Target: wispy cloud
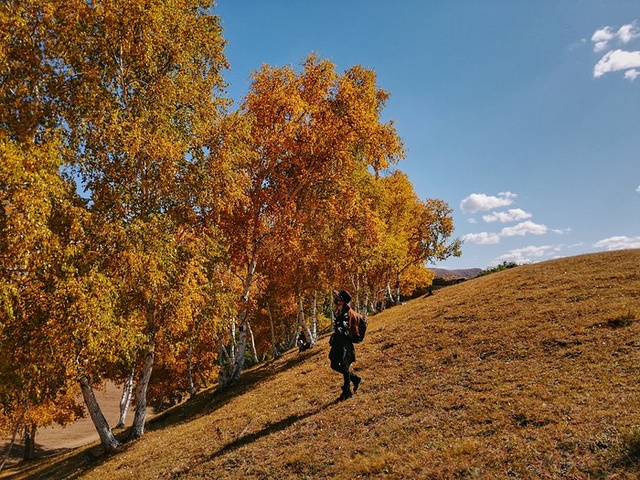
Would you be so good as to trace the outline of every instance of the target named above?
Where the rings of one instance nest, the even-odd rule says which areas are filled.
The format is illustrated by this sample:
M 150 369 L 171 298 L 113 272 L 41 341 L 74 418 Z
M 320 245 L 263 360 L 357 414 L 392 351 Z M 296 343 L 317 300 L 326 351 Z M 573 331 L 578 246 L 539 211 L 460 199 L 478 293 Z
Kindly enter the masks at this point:
M 482 232 L 480 233 L 476 233 L 468 234 L 463 236 L 463 241 L 480 245 L 500 244 L 500 235 L 496 233 Z
M 560 230 L 550 230 L 545 224 L 538 224 L 531 221 L 526 221 L 511 227 L 504 227 L 499 233 L 487 232 L 474 233 L 463 236 L 465 242 L 483 245 L 496 244 L 500 243 L 500 238 L 509 237 L 530 235 L 542 235 L 551 232 L 560 234 L 564 232 Z
M 597 78 L 601 77 L 607 73 L 625 70 L 634 69 L 640 67 L 640 51 L 633 51 L 613 50 L 604 55 L 594 67 L 593 76 Z M 625 72 L 625 77 L 633 79 L 637 74 L 633 73 L 628 76 Z
M 490 223 L 495 222 L 499 222 L 504 223 L 513 222 L 526 219 L 532 217 L 532 214 L 518 208 L 519 209 L 510 209 L 505 212 L 492 212 L 491 214 L 485 215 L 482 217 L 485 222 Z
M 500 263 L 506 261 L 512 261 L 518 263 L 531 263 L 542 258 L 543 257 L 551 255 L 558 252 L 562 249 L 562 246 L 555 246 L 546 245 L 542 246 L 530 246 L 512 250 L 502 255 L 495 259 L 495 263 Z
M 609 251 L 613 250 L 628 249 L 640 248 L 640 237 L 614 236 L 599 241 L 593 244 L 593 247 L 598 248 L 604 248 Z
M 640 194 L 640 185 L 639 185 L 636 190 L 636 192 Z
M 625 78 L 628 79 L 633 82 L 637 76 L 638 77 L 640 74 L 640 72 L 639 71 L 635 69 L 630 69 L 632 70 L 627 70 L 624 75 Z
M 461 201 L 460 207 L 464 213 L 476 213 L 482 211 L 488 211 L 493 209 L 511 205 L 517 196 L 516 194 L 509 192 L 502 192 L 495 196 L 491 196 L 484 194 L 473 193 Z
M 606 26 L 596 31 L 593 35 L 591 39 L 594 44 L 594 52 L 601 52 L 607 50 L 613 44 L 627 44 L 636 38 L 640 37 L 640 31 L 635 21 L 619 28 L 616 32 L 611 26 Z
M 545 234 L 549 230 L 547 226 L 542 224 L 537 224 L 531 221 L 527 221 L 518 224 L 512 227 L 507 227 L 503 228 L 500 234 L 501 237 L 523 236 L 528 234 L 539 235 Z

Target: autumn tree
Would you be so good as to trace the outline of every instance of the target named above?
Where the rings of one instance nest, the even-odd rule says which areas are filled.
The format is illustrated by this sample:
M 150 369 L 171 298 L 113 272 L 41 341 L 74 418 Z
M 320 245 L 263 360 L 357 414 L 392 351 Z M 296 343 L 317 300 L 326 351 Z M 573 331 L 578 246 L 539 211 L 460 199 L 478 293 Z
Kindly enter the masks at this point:
M 143 435 L 146 410 L 146 393 L 153 367 L 158 339 L 170 324 L 186 320 L 184 316 L 176 316 L 173 295 L 189 265 L 179 258 L 178 233 L 182 227 L 197 225 L 203 213 L 194 209 L 192 199 L 196 192 L 214 190 L 203 187 L 203 182 L 230 183 L 229 166 L 220 150 L 214 149 L 226 101 L 221 98 L 222 79 L 219 72 L 227 65 L 222 52 L 223 42 L 218 18 L 205 12 L 203 2 L 192 0 L 171 2 L 131 0 L 127 1 L 79 2 L 72 40 L 79 48 L 70 45 L 63 59 L 73 72 L 69 97 L 64 114 L 68 124 L 71 158 L 92 196 L 91 209 L 123 235 L 113 240 L 114 250 L 113 275 L 119 278 L 131 323 L 140 325 L 145 339 L 140 355 L 141 367 L 136 389 L 137 402 L 132 430 L 133 437 Z M 207 202 L 215 209 L 227 189 L 223 189 Z M 219 178 L 208 178 L 206 174 L 215 174 Z
M 75 186 L 63 179 L 59 173 L 61 162 L 58 144 L 51 142 L 40 144 L 19 143 L 5 138 L 0 141 L 0 156 L 3 160 L 0 166 L 0 290 L 0 407 L 3 414 L 24 425 L 27 454 L 32 453 L 36 428 L 55 421 L 63 424 L 74 420 L 81 412 L 74 403 L 77 386 L 78 372 L 87 368 L 83 351 L 90 339 L 103 344 L 114 335 L 97 338 L 95 322 L 102 323 L 99 328 L 105 333 L 107 322 L 101 322 L 113 312 L 109 305 L 112 299 L 110 282 L 91 267 L 91 261 L 85 258 L 83 223 L 85 209 L 75 194 Z M 109 349 L 114 355 L 117 350 L 108 344 Z
M 220 386 L 240 376 L 244 364 L 249 316 L 254 305 L 256 281 L 268 239 L 274 242 L 285 241 L 289 233 L 301 223 L 305 208 L 343 202 L 340 192 L 348 191 L 345 181 L 358 166 L 367 165 L 376 170 L 384 169 L 402 155 L 401 144 L 391 123 L 383 123 L 379 118 L 388 94 L 377 86 L 374 72 L 360 67 L 353 67 L 340 76 L 332 63 L 312 55 L 305 60 L 299 72 L 290 67 L 277 68 L 266 65 L 253 74 L 251 88 L 242 106 L 242 113 L 252 121 L 251 142 L 253 153 L 247 171 L 251 183 L 246 190 L 246 198 L 222 221 L 230 242 L 233 268 L 243 286 L 237 321 L 238 334 L 233 363 L 221 371 Z
M 385 273 L 385 289 L 392 302 L 398 302 L 400 298 L 401 279 L 410 267 L 425 267 L 427 263 L 448 258 L 453 255 L 460 256 L 460 240 L 452 239 L 453 229 L 452 211 L 445 202 L 435 199 L 422 200 L 417 196 L 411 183 L 406 175 L 400 171 L 395 171 L 391 175 L 379 178 L 377 182 L 377 207 L 380 217 L 384 219 L 385 225 L 384 240 L 380 246 L 382 250 L 381 254 L 387 269 Z M 392 281 L 395 287 L 393 294 L 390 287 Z
M 223 118 L 226 101 L 220 96 L 223 84 L 220 72 L 226 65 L 219 19 L 207 13 L 208 2 L 181 0 L 172 2 L 131 0 L 90 2 L 71 0 L 60 2 L 4 2 L 3 7 L 3 67 L 3 88 L 7 101 L 0 120 L 10 139 L 21 140 L 46 135 L 49 127 L 59 126 L 64 132 L 62 148 L 66 164 L 73 166 L 90 198 L 89 211 L 94 219 L 85 226 L 101 229 L 86 238 L 101 239 L 93 248 L 101 253 L 98 272 L 118 287 L 116 314 L 128 324 L 129 338 L 137 338 L 142 366 L 137 384 L 137 405 L 132 434 L 139 437 L 144 430 L 146 388 L 152 372 L 157 336 L 165 332 L 167 323 L 186 320 L 184 315 L 176 316 L 171 292 L 179 289 L 184 275 L 192 267 L 178 256 L 179 230 L 186 226 L 208 236 L 216 210 L 230 197 L 236 152 L 227 137 L 222 133 L 234 120 Z M 96 377 L 83 377 L 81 384 L 89 390 Z M 99 356 L 104 361 L 121 361 L 117 359 Z

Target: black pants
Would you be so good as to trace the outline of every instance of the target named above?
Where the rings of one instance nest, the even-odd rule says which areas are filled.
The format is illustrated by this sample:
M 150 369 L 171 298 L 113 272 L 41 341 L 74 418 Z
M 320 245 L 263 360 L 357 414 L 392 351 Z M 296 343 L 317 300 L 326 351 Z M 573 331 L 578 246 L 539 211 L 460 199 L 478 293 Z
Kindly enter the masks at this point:
M 355 350 L 353 344 L 349 338 L 334 332 L 330 341 L 332 347 L 329 354 L 329 358 L 331 362 L 331 368 L 339 373 L 343 374 L 343 391 L 350 390 L 350 382 L 360 377 L 349 371 L 351 363 L 355 361 Z

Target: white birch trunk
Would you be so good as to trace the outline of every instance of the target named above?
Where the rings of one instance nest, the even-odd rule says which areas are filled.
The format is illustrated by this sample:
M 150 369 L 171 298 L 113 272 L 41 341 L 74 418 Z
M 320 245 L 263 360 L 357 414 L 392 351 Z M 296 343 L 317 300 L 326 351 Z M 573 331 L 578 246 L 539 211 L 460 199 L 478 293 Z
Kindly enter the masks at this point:
M 120 428 L 125 427 L 126 417 L 130 404 L 132 398 L 134 377 L 135 373 L 135 367 L 133 367 L 123 386 L 122 393 L 120 401 L 120 414 L 118 424 L 114 428 Z
M 151 344 L 148 348 L 145 353 L 142 371 L 136 387 L 136 405 L 134 417 L 130 435 L 132 439 L 141 437 L 144 433 L 147 409 L 147 391 L 151 376 L 155 357 L 155 342 L 152 338 Z
M 229 382 L 228 374 L 233 363 L 229 354 L 223 343 L 222 338 L 218 335 L 219 349 L 218 357 L 219 365 L 219 374 L 218 385 L 217 389 L 221 390 L 225 388 Z
M 311 332 L 305 318 L 304 308 L 302 295 L 299 295 L 299 304 L 298 321 L 298 325 L 300 326 L 304 333 L 306 341 L 312 345 L 314 344 Z
M 392 303 L 396 303 L 393 296 L 390 284 L 390 277 L 389 273 L 387 273 L 386 282 L 386 288 L 385 286 L 386 293 L 388 297 Z
M 277 351 L 275 332 L 273 319 L 269 305 L 267 305 L 267 311 L 270 322 L 271 333 L 272 351 L 273 358 L 275 359 L 279 357 L 278 350 Z
M 234 381 L 240 378 L 242 371 L 243 371 L 247 346 L 247 328 L 248 308 L 246 305 L 241 311 L 238 317 L 239 320 L 237 344 L 235 347 L 235 356 L 229 378 L 230 381 Z
M 299 325 L 297 320 L 296 322 L 293 334 L 289 339 L 287 348 L 290 349 L 294 347 L 297 341 L 298 331 Z
M 314 290 L 312 309 L 311 325 L 312 343 L 314 345 L 317 341 L 317 291 Z
M 231 325 L 231 345 L 228 353 L 230 366 L 231 365 L 235 364 L 237 346 L 236 333 L 237 325 L 234 319 Z
M 255 342 L 255 340 L 252 329 L 251 328 L 250 322 L 247 321 L 247 326 L 250 337 L 251 342 L 252 352 L 254 363 L 255 364 L 259 363 L 259 359 L 257 353 Z
M 366 314 L 368 314 L 371 312 L 369 311 L 370 305 L 370 290 L 367 285 L 367 281 L 365 276 L 365 289 L 364 310 L 366 310 L 362 313 Z
M 114 451 L 120 444 L 113 434 L 101 410 L 94 393 L 88 377 L 84 376 L 79 381 L 84 399 L 87 409 L 97 431 L 102 445 L 106 452 L 110 453 Z
M 244 364 L 247 345 L 248 315 L 248 305 L 251 289 L 253 285 L 255 273 L 258 261 L 254 258 L 248 266 L 244 287 L 242 299 L 244 304 L 238 315 L 238 331 L 237 348 L 235 354 L 235 359 L 232 372 L 228 377 L 227 381 L 234 381 L 239 379 L 244 368 Z
M 188 389 L 188 390 L 191 397 L 195 396 L 196 392 L 195 386 L 193 378 L 192 365 L 192 346 L 190 342 L 188 350 L 186 362 L 187 362 Z

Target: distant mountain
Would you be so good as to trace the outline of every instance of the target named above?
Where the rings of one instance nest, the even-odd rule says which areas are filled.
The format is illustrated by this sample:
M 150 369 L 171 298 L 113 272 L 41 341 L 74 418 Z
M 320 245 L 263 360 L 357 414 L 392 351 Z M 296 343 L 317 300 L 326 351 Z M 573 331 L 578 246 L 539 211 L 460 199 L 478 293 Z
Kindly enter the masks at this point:
M 469 279 L 477 277 L 483 270 L 479 268 L 461 269 L 455 269 L 453 270 L 437 268 L 430 268 L 435 274 L 436 278 L 449 279 L 456 278 L 460 278 Z

